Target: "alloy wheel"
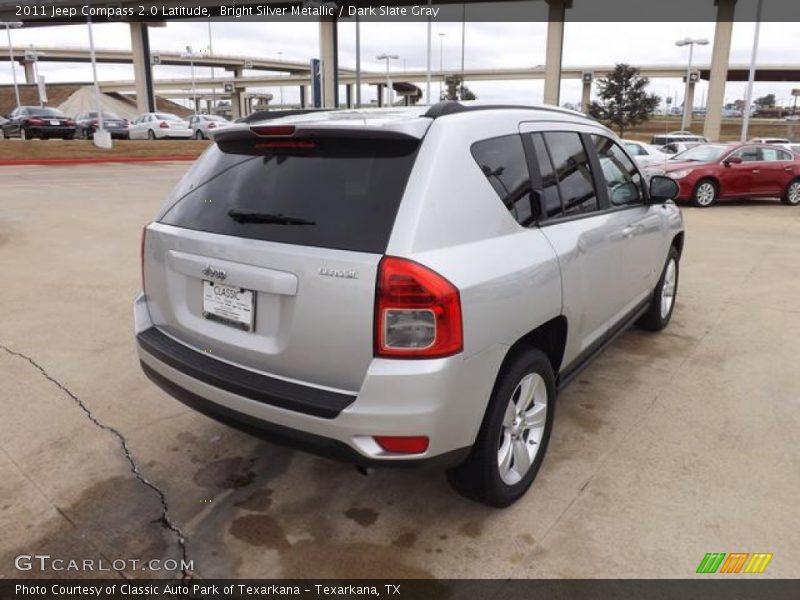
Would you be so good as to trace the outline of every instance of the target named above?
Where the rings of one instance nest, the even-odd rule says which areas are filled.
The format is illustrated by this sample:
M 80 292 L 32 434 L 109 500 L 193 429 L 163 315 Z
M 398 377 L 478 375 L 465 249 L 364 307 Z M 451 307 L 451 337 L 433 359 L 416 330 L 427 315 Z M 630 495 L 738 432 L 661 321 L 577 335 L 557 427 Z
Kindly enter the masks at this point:
M 517 385 L 508 402 L 502 423 L 502 428 L 498 445 L 497 461 L 500 477 L 505 484 L 514 485 L 524 478 L 533 464 L 540 447 L 547 421 L 548 399 L 547 385 L 542 377 L 536 373 L 527 373 Z
M 787 192 L 787 197 L 789 204 L 794 205 L 800 204 L 800 181 L 794 181 L 790 186 Z
M 699 205 L 703 206 L 707 206 L 714 202 L 716 190 L 713 184 L 709 182 L 704 182 L 698 186 L 696 193 L 696 200 Z
M 670 258 L 665 271 L 661 292 L 660 314 L 662 319 L 665 319 L 669 314 L 674 302 L 677 277 L 677 265 L 674 259 Z

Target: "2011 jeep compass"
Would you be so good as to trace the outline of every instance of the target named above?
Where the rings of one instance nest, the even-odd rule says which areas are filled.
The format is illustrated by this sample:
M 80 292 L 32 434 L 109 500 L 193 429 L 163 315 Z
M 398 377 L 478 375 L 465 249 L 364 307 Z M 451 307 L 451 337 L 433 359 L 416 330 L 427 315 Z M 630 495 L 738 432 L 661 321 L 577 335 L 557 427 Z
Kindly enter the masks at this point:
M 493 506 L 507 506 L 526 492 L 542 463 L 553 422 L 556 393 L 606 344 L 633 322 L 653 331 L 665 328 L 673 312 L 684 236 L 681 213 L 670 200 L 678 190 L 673 180 L 655 175 L 647 184 L 613 132 L 577 113 L 549 107 L 495 107 L 454 103 L 397 110 L 321 111 L 236 126 L 219 132 L 213 145 L 186 174 L 142 237 L 143 293 L 135 300 L 135 328 L 142 367 L 148 376 L 171 395 L 211 417 L 268 438 L 363 465 L 436 462 L 450 468 L 449 477 L 459 491 Z

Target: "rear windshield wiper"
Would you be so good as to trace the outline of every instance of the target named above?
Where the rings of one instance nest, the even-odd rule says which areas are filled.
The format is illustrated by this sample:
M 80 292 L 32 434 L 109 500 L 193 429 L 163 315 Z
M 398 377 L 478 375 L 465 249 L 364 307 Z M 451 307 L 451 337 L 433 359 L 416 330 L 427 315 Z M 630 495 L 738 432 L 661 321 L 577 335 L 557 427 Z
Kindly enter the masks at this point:
M 243 211 L 235 209 L 228 210 L 228 216 L 240 223 L 254 223 L 269 224 L 292 225 L 316 225 L 315 221 L 286 216 L 281 213 L 264 213 L 249 211 Z

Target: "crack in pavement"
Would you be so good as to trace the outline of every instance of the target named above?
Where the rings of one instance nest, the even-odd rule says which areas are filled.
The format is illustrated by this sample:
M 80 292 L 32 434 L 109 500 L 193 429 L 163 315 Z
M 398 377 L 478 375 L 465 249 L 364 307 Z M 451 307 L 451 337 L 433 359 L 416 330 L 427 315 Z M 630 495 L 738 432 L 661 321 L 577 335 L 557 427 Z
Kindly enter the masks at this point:
M 32 358 L 22 353 L 13 350 L 0 343 L 0 348 L 10 355 L 27 361 L 47 379 L 71 399 L 83 412 L 90 421 L 99 428 L 110 433 L 118 439 L 120 446 L 134 476 L 137 480 L 157 494 L 159 498 L 162 510 L 160 517 L 155 522 L 160 522 L 162 527 L 170 530 L 176 535 L 182 558 L 181 568 L 183 580 L 191 579 L 195 574 L 187 569 L 189 563 L 185 535 L 179 526 L 174 523 L 170 516 L 169 505 L 164 492 L 141 473 L 129 447 L 126 438 L 120 431 L 113 427 L 100 422 L 82 400 L 65 386 L 53 377 L 40 365 Z

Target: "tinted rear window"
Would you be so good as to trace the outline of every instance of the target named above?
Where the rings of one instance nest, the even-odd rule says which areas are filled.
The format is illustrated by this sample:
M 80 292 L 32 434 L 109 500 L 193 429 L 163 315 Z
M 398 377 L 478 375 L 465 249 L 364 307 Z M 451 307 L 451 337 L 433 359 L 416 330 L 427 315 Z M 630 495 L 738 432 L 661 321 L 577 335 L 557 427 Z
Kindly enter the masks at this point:
M 419 145 L 417 140 L 326 139 L 314 140 L 312 148 L 270 150 L 268 141 L 228 143 L 224 152 L 213 146 L 186 176 L 176 190 L 178 199 L 160 221 L 165 224 L 231 236 L 292 244 L 377 253 L 385 252 L 397 212 Z M 229 215 L 230 211 L 276 215 L 313 223 L 304 225 L 238 222 Z

